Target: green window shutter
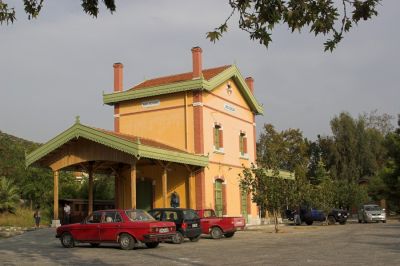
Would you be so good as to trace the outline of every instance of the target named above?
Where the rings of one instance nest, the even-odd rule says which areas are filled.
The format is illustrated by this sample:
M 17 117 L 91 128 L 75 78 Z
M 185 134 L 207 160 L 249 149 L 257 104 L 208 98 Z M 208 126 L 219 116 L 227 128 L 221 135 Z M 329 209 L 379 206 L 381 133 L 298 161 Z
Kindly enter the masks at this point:
M 223 215 L 223 196 L 222 185 L 222 181 L 220 180 L 216 180 L 214 185 L 215 187 L 215 211 L 217 216 L 220 217 Z
M 239 144 L 240 154 L 243 155 L 244 155 L 243 139 L 243 136 L 244 135 L 240 134 L 239 139 Z
M 218 126 L 215 126 L 214 129 L 214 143 L 215 149 L 219 149 L 220 147 L 220 131 Z
M 247 138 L 245 134 L 246 133 L 241 133 L 239 137 L 239 143 L 240 153 L 243 157 L 247 152 Z

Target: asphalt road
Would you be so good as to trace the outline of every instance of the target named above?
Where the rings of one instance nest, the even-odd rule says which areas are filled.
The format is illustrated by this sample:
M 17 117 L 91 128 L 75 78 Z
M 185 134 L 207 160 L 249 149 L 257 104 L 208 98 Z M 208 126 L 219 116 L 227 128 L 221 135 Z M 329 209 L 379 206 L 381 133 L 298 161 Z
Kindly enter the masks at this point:
M 128 251 L 120 250 L 117 245 L 102 245 L 97 248 L 93 248 L 86 244 L 70 249 L 63 248 L 58 239 L 54 238 L 55 230 L 48 228 L 30 232 L 9 239 L 0 239 L 0 265 L 133 265 L 261 265 L 400 265 L 400 223 L 392 221 L 386 224 L 352 224 L 328 226 L 321 225 L 305 226 L 283 226 L 278 234 L 272 233 L 273 229 L 271 226 L 260 227 L 256 229 L 239 232 L 231 239 L 212 240 L 204 237 L 197 243 L 186 241 L 180 245 L 165 243 L 154 249 L 142 248 Z

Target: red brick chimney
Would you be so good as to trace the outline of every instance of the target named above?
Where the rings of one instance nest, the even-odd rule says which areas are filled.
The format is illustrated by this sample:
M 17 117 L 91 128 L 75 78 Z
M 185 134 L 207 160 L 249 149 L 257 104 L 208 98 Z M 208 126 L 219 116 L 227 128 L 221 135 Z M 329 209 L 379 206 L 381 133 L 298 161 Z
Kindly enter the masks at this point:
M 192 51 L 193 69 L 193 77 L 194 79 L 199 78 L 202 76 L 202 50 L 201 48 L 197 46 L 198 47 L 194 47 L 190 50 Z
M 252 93 L 253 95 L 254 93 L 254 79 L 252 77 L 248 77 L 244 79 L 246 80 L 245 81 L 247 85 Z
M 114 63 L 113 68 L 114 66 L 114 92 L 118 92 L 123 91 L 123 64 L 121 63 Z

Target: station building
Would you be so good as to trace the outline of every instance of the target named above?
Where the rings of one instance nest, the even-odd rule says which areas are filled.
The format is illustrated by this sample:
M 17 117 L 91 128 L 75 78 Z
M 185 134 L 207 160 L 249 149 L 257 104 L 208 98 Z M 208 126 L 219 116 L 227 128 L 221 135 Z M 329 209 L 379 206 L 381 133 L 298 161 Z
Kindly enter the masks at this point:
M 114 130 L 107 130 L 81 124 L 78 117 L 72 126 L 49 141 L 26 157 L 26 164 L 52 169 L 54 185 L 54 224 L 58 219 L 58 181 L 59 171 L 82 171 L 88 174 L 89 185 L 88 212 L 93 210 L 93 189 L 94 175 L 98 173 L 107 175 L 115 180 L 115 207 L 120 208 L 134 208 L 149 209 L 159 207 L 169 207 L 172 193 L 177 194 L 180 200 L 180 207 L 187 207 L 195 209 L 214 208 L 219 215 L 244 216 L 249 223 L 256 223 L 258 219 L 258 211 L 250 196 L 239 189 L 239 176 L 244 166 L 249 167 L 256 157 L 256 131 L 255 116 L 263 113 L 263 109 L 254 97 L 254 82 L 252 77 L 244 78 L 235 64 L 203 69 L 201 47 L 191 48 L 193 68 L 189 72 L 149 79 L 125 90 L 123 84 L 123 63 L 114 63 L 114 88 L 112 92 L 103 95 L 103 103 L 114 107 Z

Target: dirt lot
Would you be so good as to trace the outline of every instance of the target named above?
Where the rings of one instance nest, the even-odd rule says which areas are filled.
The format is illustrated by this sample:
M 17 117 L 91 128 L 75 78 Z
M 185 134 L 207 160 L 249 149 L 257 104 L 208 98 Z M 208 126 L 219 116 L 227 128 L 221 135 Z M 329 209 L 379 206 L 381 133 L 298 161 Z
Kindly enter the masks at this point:
M 26 233 L 12 238 L 0 239 L 0 265 L 125 265 L 132 264 L 141 265 L 145 264 L 150 265 L 400 265 L 400 222 L 392 221 L 385 224 L 352 224 L 328 226 L 319 225 L 307 226 L 290 226 L 282 227 L 281 233 L 275 234 L 272 226 L 259 227 L 237 233 L 232 239 L 213 240 L 203 237 L 197 244 L 187 241 L 180 245 L 164 243 L 155 249 L 140 248 L 135 250 L 127 251 L 120 250 L 117 245 L 102 245 L 97 248 L 93 248 L 86 244 L 82 244 L 75 248 L 69 249 L 62 248 L 59 240 L 54 237 L 55 233 L 54 229 L 43 229 Z

